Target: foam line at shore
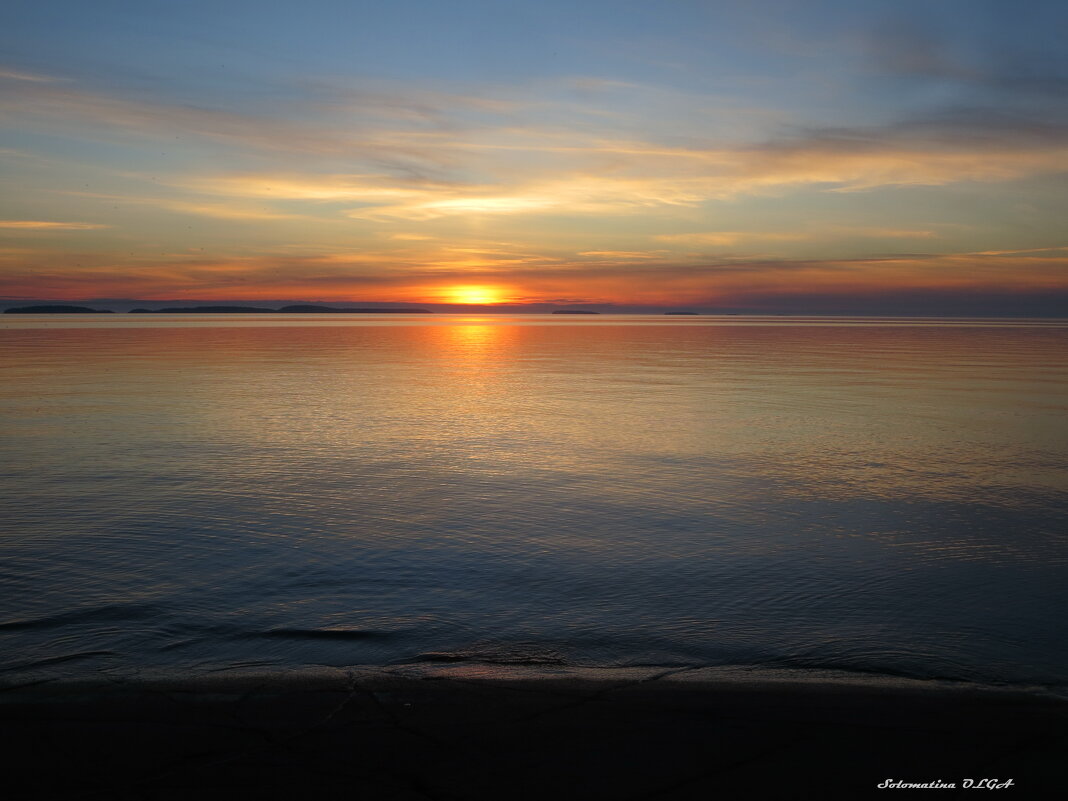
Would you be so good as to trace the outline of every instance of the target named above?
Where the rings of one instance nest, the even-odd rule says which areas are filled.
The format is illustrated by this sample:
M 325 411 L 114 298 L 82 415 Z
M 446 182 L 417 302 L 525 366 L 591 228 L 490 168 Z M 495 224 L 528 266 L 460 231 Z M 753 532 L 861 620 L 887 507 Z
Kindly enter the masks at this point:
M 328 690 L 357 681 L 402 680 L 514 683 L 582 684 L 639 684 L 653 681 L 683 685 L 692 689 L 722 686 L 726 688 L 795 687 L 802 690 L 864 689 L 916 693 L 986 693 L 1019 694 L 1068 699 L 1068 685 L 996 684 L 941 678 L 920 678 L 874 673 L 825 669 L 776 668 L 765 666 L 577 666 L 546 664 L 527 664 L 414 662 L 390 665 L 271 667 L 224 667 L 198 670 L 155 668 L 100 672 L 77 677 L 40 670 L 0 676 L 0 692 L 31 692 L 35 694 L 112 692 L 120 688 L 137 689 L 179 688 L 185 692 L 243 691 L 256 687 L 277 689 L 300 688 Z

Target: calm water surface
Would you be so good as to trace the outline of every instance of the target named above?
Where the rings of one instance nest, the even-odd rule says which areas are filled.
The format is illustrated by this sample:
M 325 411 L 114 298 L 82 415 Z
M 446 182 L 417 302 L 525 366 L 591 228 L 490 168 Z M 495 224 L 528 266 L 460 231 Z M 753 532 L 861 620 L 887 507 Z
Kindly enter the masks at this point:
M 1068 679 L 1068 324 L 1048 321 L 826 320 L 793 318 L 521 317 L 113 316 L 0 319 L 3 527 L 0 543 L 0 668 L 10 675 L 38 669 L 78 675 L 159 666 L 203 671 L 235 666 L 344 665 L 442 659 L 571 664 L 775 665 L 1015 682 L 1061 683 Z

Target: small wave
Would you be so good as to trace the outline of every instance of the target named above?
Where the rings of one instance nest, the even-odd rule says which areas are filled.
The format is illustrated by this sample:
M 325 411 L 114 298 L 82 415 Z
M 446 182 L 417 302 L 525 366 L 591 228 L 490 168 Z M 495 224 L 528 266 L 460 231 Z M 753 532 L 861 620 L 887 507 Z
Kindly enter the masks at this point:
M 823 659 L 789 656 L 770 658 L 759 666 L 770 670 L 789 669 L 811 671 L 816 674 L 840 672 L 861 676 L 907 679 L 921 681 L 973 682 L 993 685 L 1034 684 L 1036 680 L 1029 678 L 1015 678 L 1000 677 L 995 673 L 970 669 L 965 665 L 940 663 L 932 657 L 930 662 L 911 660 L 909 664 L 895 664 L 884 652 L 867 660 L 857 656 L 834 659 Z
M 55 628 L 74 623 L 89 621 L 108 621 L 146 618 L 158 613 L 158 607 L 145 604 L 111 604 L 64 612 L 44 617 L 0 621 L 0 631 L 26 630 Z
M 100 650 L 98 651 L 87 651 L 45 658 L 12 666 L 8 670 L 15 671 L 22 670 L 33 669 L 74 661 L 100 657 L 116 656 L 118 652 L 106 650 Z
M 392 637 L 390 633 L 381 631 L 343 628 L 326 628 L 304 629 L 281 628 L 262 632 L 258 636 L 300 639 L 381 639 Z
M 492 647 L 450 651 L 432 651 L 419 654 L 411 661 L 418 662 L 473 662 L 508 665 L 568 665 L 566 658 L 557 651 L 540 648 L 517 647 L 505 648 Z

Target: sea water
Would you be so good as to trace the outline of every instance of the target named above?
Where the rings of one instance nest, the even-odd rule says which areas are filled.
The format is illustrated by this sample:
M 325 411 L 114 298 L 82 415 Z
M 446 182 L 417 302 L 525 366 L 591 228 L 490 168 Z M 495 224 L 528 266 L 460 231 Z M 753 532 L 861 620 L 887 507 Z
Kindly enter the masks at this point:
M 77 676 L 161 667 L 186 671 L 451 660 L 538 664 L 784 666 L 1016 683 L 1063 683 L 1068 677 L 1068 321 L 529 315 L 267 315 L 55 315 L 0 318 L 0 492 L 0 670 L 10 677 L 38 670 Z

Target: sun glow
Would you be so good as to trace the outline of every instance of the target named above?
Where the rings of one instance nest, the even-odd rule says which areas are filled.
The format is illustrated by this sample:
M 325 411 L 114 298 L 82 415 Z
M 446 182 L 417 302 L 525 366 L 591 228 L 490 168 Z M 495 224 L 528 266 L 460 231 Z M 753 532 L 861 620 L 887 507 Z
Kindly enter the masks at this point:
M 466 285 L 449 288 L 446 292 L 449 302 L 465 304 L 496 304 L 502 302 L 503 298 L 501 290 L 495 287 L 485 286 L 474 286 Z

